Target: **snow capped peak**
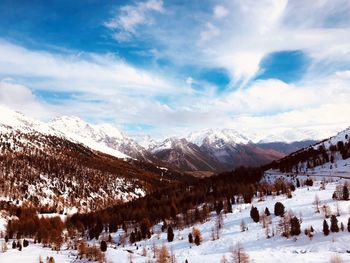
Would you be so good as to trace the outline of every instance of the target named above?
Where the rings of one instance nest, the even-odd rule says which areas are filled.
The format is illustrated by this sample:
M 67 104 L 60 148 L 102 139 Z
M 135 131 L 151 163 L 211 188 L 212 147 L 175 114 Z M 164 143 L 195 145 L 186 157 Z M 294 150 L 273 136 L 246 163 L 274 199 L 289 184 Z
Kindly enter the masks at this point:
M 21 131 L 26 133 L 35 131 L 40 132 L 44 134 L 53 134 L 58 135 L 53 130 L 44 123 L 29 117 L 19 112 L 10 109 L 4 106 L 0 105 L 0 124 L 2 127 L 2 129 L 6 129 L 7 126 Z
M 115 138 L 122 140 L 123 139 L 127 137 L 118 129 L 114 126 L 110 124 L 101 124 L 94 126 L 97 128 L 102 132 L 109 135 L 110 137 Z
M 216 144 L 220 142 L 223 143 L 228 144 L 226 143 L 235 144 L 246 144 L 250 142 L 251 140 L 247 137 L 241 133 L 233 129 L 207 129 L 203 130 L 190 133 L 188 137 L 187 136 L 187 140 L 199 146 L 203 145 L 204 143 L 209 144 Z
M 48 124 L 50 125 L 50 126 L 65 133 L 78 134 L 81 136 L 86 137 L 91 136 L 91 135 L 96 133 L 94 127 L 78 117 L 72 116 L 63 116 L 61 117 L 56 118 Z
M 150 135 L 143 135 L 139 134 L 137 135 L 133 135 L 132 138 L 140 145 L 146 149 L 152 149 L 158 145 L 159 143 L 153 139 Z

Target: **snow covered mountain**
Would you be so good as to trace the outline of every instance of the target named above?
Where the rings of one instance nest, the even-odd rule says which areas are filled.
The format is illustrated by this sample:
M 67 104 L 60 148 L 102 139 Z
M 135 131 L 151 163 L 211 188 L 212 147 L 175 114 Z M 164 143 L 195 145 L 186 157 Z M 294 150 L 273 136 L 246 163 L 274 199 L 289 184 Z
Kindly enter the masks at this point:
M 8 126 L 18 129 L 22 132 L 37 132 L 61 137 L 74 142 L 82 144 L 92 149 L 123 159 L 131 158 L 152 163 L 171 166 L 181 170 L 192 171 L 209 171 L 214 172 L 232 169 L 240 165 L 253 166 L 264 164 L 283 157 L 288 154 L 316 142 L 310 140 L 298 141 L 298 138 L 307 139 L 318 139 L 329 132 L 318 132 L 313 130 L 299 129 L 276 129 L 273 134 L 262 132 L 258 134 L 239 131 L 232 129 L 209 129 L 193 132 L 184 138 L 180 137 L 171 137 L 161 142 L 157 142 L 149 136 L 139 135 L 135 137 L 128 136 L 110 124 L 102 124 L 96 125 L 90 124 L 77 117 L 69 117 L 65 116 L 57 118 L 48 123 L 41 122 L 1 106 L 0 124 L 3 128 Z
M 188 171 L 213 171 L 218 170 L 223 167 L 218 161 L 203 153 L 200 148 L 196 144 L 189 142 L 184 138 L 180 139 L 173 137 L 165 140 L 152 149 L 151 150 L 152 152 L 157 158 L 170 165 L 177 168 Z
M 14 111 L 0 105 L 0 132 L 10 132 L 14 130 L 17 130 L 23 133 L 40 133 L 46 135 L 51 135 L 59 137 L 82 144 L 92 149 L 106 153 L 119 158 L 130 158 L 129 156 L 116 149 L 109 147 L 97 139 L 99 135 L 94 133 L 94 128 L 77 118 L 64 118 L 62 119 L 67 120 L 66 129 L 58 129 L 64 127 L 62 122 L 62 127 L 53 123 L 45 123 L 29 117 L 19 112 Z M 78 134 L 90 134 L 83 136 Z
M 80 208 L 85 211 L 101 208 L 114 204 L 131 200 L 143 196 L 148 193 L 183 179 L 182 175 L 169 169 L 165 169 L 152 164 L 132 159 L 126 155 L 108 146 L 106 142 L 102 140 L 108 138 L 103 129 L 100 130 L 76 118 L 67 118 L 60 122 L 56 120 L 55 125 L 37 121 L 17 112 L 1 107 L 0 122 L 0 200 L 11 201 L 25 205 L 35 205 L 38 209 L 60 211 L 64 209 Z M 117 130 L 111 129 L 108 131 L 115 136 L 111 139 L 121 137 Z M 62 128 L 63 124 L 67 124 L 66 130 Z M 60 123 L 62 131 L 57 129 Z
M 37 132 L 48 135 L 58 136 L 74 142 L 80 143 L 90 148 L 122 159 L 133 158 L 142 161 L 152 162 L 156 161 L 153 155 L 147 150 L 131 138 L 127 136 L 113 126 L 109 124 L 93 125 L 88 123 L 77 117 L 71 117 L 65 116 L 57 118 L 48 123 L 42 122 L 29 117 L 21 113 L 14 111 L 0 105 L 0 131 L 16 129 L 22 132 Z
M 214 172 L 226 170 L 231 170 L 239 166 L 258 166 L 279 159 L 296 150 L 314 143 L 316 141 L 307 141 L 287 143 L 283 142 L 267 143 L 261 143 L 262 139 L 256 135 L 252 135 L 248 136 L 242 133 L 232 129 L 208 129 L 191 133 L 185 138 L 177 138 L 175 137 L 169 138 L 157 144 L 153 144 L 149 149 L 157 158 L 178 168 L 183 170 L 198 171 L 210 171 Z
M 49 123 L 50 127 L 61 132 L 67 137 L 84 144 L 88 146 L 97 144 L 104 148 L 103 152 L 109 153 L 108 149 L 119 152 L 125 155 L 124 157 L 131 157 L 143 161 L 154 161 L 153 156 L 143 147 L 134 140 L 126 135 L 110 124 L 94 125 L 88 123 L 77 117 L 69 117 L 65 116 L 55 119 Z
M 213 146 L 214 147 L 220 147 L 224 144 L 247 144 L 253 141 L 252 138 L 249 138 L 241 133 L 233 129 L 207 129 L 203 130 L 190 133 L 186 138 L 188 141 L 200 146 L 204 144 L 209 144 Z

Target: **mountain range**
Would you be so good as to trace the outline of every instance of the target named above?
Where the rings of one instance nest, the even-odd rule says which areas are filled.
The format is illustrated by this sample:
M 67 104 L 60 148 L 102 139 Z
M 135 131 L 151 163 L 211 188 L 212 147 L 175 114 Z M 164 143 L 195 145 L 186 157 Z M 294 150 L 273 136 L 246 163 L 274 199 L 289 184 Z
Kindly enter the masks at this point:
M 14 128 L 22 132 L 37 132 L 47 135 L 54 135 L 83 145 L 95 150 L 123 159 L 132 159 L 164 166 L 183 171 L 201 171 L 216 172 L 233 169 L 239 166 L 258 166 L 283 157 L 292 152 L 315 143 L 314 139 L 318 139 L 321 135 L 312 130 L 279 130 L 271 136 L 265 133 L 250 134 L 232 129 L 209 129 L 193 132 L 184 137 L 170 137 L 160 141 L 156 141 L 149 136 L 137 137 L 129 136 L 110 124 L 91 124 L 75 116 L 62 116 L 48 122 L 42 122 L 31 118 L 21 113 L 13 111 L 5 107 L 1 107 L 0 125 Z

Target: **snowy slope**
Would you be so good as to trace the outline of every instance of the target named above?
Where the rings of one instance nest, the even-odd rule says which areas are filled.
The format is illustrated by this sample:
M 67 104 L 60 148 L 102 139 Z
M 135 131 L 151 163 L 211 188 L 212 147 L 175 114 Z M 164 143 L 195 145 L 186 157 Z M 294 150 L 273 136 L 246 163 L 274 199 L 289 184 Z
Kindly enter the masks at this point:
M 130 255 L 133 263 L 143 263 L 153 259 L 153 247 L 165 245 L 176 257 L 177 262 L 183 262 L 187 259 L 191 263 L 219 263 L 225 254 L 226 259 L 231 260 L 231 252 L 236 243 L 240 242 L 252 262 L 259 263 L 279 263 L 286 259 L 290 262 L 297 263 L 329 263 L 332 256 L 340 256 L 344 262 L 350 262 L 349 246 L 350 236 L 346 229 L 347 222 L 349 217 L 349 201 L 336 201 L 331 198 L 336 186 L 342 181 L 332 180 L 326 184 L 325 190 L 320 190 L 320 181 L 315 182 L 313 187 L 303 187 L 296 190 L 290 199 L 282 195 L 268 197 L 264 200 L 255 199 L 252 204 L 233 204 L 233 213 L 225 214 L 219 240 L 212 241 L 211 233 L 216 221 L 216 216 L 213 212 L 210 220 L 202 224 L 194 225 L 201 231 L 203 238 L 201 245 L 197 246 L 188 242 L 188 234 L 192 231 L 192 227 L 174 230 L 175 237 L 173 242 L 168 243 L 166 233 L 157 233 L 160 228 L 159 224 L 153 228 L 155 233 L 149 240 L 138 241 L 137 246 L 128 244 L 124 247 L 112 245 L 108 247 L 106 254 L 107 262 L 122 263 L 130 262 Z M 254 223 L 250 216 L 251 205 L 256 206 L 260 212 L 267 207 L 272 212 L 270 230 L 276 231 L 280 218 L 273 215 L 274 204 L 278 201 L 282 202 L 287 211 L 302 219 L 301 228 L 302 233 L 296 237 L 285 238 L 277 233 L 267 240 L 265 230 L 260 223 Z M 0 262 L 19 262 L 25 260 L 25 262 L 37 262 L 38 256 L 53 255 L 58 262 L 77 262 L 74 257 L 74 251 L 66 250 L 64 245 L 62 251 L 53 253 L 48 249 L 32 243 L 21 252 L 11 249 L 4 253 L 0 253 Z M 340 212 L 338 219 L 338 224 L 343 223 L 345 227 L 345 232 L 331 233 L 325 237 L 322 231 L 322 223 L 325 216 L 321 213 L 316 213 L 313 203 L 317 194 L 322 205 L 328 205 L 332 213 L 336 213 L 338 205 Z M 314 237 L 310 239 L 302 232 L 311 225 L 315 231 Z M 121 230 L 111 235 L 117 244 L 120 237 L 124 232 Z M 240 224 L 243 219 L 248 229 L 241 233 Z M 141 256 L 143 248 L 146 248 L 147 256 Z M 4 240 L 0 238 L 0 244 Z M 331 220 L 327 219 L 329 225 Z
M 111 124 L 102 124 L 92 125 L 77 117 L 73 117 L 64 116 L 55 119 L 48 124 L 50 127 L 63 133 L 66 137 L 100 151 L 120 158 L 132 158 L 149 162 L 153 161 L 153 158 L 148 151 L 134 140 L 123 133 Z
M 67 139 L 75 141 L 83 144 L 91 148 L 114 156 L 120 158 L 131 158 L 117 149 L 111 147 L 110 148 L 105 139 L 107 137 L 106 133 L 110 132 L 112 138 L 119 140 L 123 139 L 121 132 L 114 128 L 109 126 L 94 126 L 89 124 L 77 117 L 68 117 L 64 116 L 64 117 L 57 118 L 48 124 L 53 130 L 60 131 Z M 105 130 L 102 128 L 108 128 Z
M 61 134 L 58 131 L 54 130 L 46 124 L 44 123 L 29 117 L 21 113 L 0 105 L 0 132 L 6 132 L 14 128 L 19 130 L 25 133 L 34 132 L 38 132 L 44 134 L 48 134 L 57 135 Z
M 270 167 L 273 170 L 289 172 L 293 172 L 297 171 L 300 173 L 304 173 L 316 175 L 348 174 L 350 173 L 350 128 L 348 128 L 327 139 L 308 147 L 300 150 L 278 161 Z M 337 144 L 341 144 L 343 148 L 342 151 Z
M 309 189 L 305 188 L 298 189 L 293 194 L 293 198 L 289 199 L 284 196 L 269 197 L 264 201 L 255 200 L 253 204 L 260 211 L 268 207 L 272 214 L 274 205 L 278 200 L 283 203 L 287 211 L 291 210 L 297 217 L 302 217 L 303 221 L 301 227 L 302 232 L 296 239 L 292 238 L 287 239 L 279 235 L 266 239 L 261 223 L 254 223 L 249 215 L 251 204 L 241 204 L 233 205 L 233 213 L 224 216 L 224 227 L 218 240 L 211 241 L 211 230 L 215 225 L 215 217 L 214 213 L 211 220 L 201 225 L 195 225 L 202 233 L 204 241 L 200 246 L 189 244 L 187 236 L 191 231 L 191 227 L 175 231 L 175 240 L 169 244 L 166 239 L 166 233 L 162 233 L 159 238 L 154 234 L 150 240 L 138 242 L 138 250 L 133 246 L 128 246 L 123 249 L 108 249 L 107 258 L 114 262 L 127 262 L 128 254 L 126 250 L 134 251 L 133 262 L 138 263 L 145 262 L 147 257 L 141 256 L 142 247 L 145 246 L 150 258 L 152 254 L 153 243 L 160 247 L 164 243 L 176 256 L 177 262 L 183 262 L 187 259 L 190 263 L 219 263 L 223 255 L 230 261 L 232 248 L 239 240 L 252 261 L 256 263 L 280 263 L 284 258 L 294 263 L 303 262 L 328 263 L 332 255 L 340 255 L 345 262 L 350 262 L 349 246 L 350 236 L 348 232 L 332 233 L 326 237 L 322 233 L 323 214 L 313 212 L 313 203 L 316 194 L 320 199 L 322 204 L 328 204 L 334 213 L 336 209 L 336 202 L 331 198 L 337 183 L 329 183 L 324 191 L 319 190 L 320 186 L 317 184 Z M 337 220 L 346 226 L 349 215 L 348 201 L 338 201 L 341 212 L 341 216 Z M 312 225 L 316 233 L 312 240 L 303 234 L 303 230 Z M 240 227 L 241 220 L 244 220 L 248 228 L 247 232 L 241 232 Z M 272 215 L 272 225 L 276 228 L 280 218 Z M 114 237 L 118 241 L 118 232 Z

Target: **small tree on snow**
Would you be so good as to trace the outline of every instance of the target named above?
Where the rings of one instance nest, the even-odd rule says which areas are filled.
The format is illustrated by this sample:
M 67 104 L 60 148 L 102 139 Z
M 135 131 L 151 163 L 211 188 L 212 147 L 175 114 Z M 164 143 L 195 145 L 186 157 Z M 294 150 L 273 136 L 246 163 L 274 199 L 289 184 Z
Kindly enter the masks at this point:
M 168 226 L 167 234 L 167 238 L 168 242 L 172 242 L 174 238 L 174 234 L 173 230 L 171 226 Z
M 192 233 L 189 233 L 188 238 L 189 243 L 193 244 L 191 243 L 193 243 L 193 238 Z
M 257 208 L 252 206 L 251 210 L 250 211 L 250 216 L 253 220 L 254 222 L 258 223 L 259 221 L 259 213 Z
M 339 255 L 335 255 L 331 257 L 330 262 L 331 263 L 343 263 L 344 262 L 340 256 Z
M 323 222 L 323 232 L 325 236 L 328 236 L 330 231 L 329 232 L 329 227 L 327 222 L 325 219 Z
M 290 222 L 291 226 L 291 230 L 290 232 L 292 236 L 295 236 L 300 234 L 301 232 L 300 227 L 300 223 L 297 217 L 292 217 L 294 218 L 291 218 Z
M 275 205 L 274 210 L 274 214 L 277 216 L 281 216 L 281 217 L 283 216 L 285 212 L 285 208 L 283 204 L 280 202 L 276 202 Z
M 226 258 L 224 254 L 220 262 L 221 263 L 229 263 L 229 262 Z
M 240 226 L 241 232 L 247 231 L 246 230 L 246 225 L 243 219 L 242 218 Z
M 249 257 L 247 253 L 245 251 L 243 247 L 240 243 L 237 243 L 235 247 L 232 250 L 231 255 L 233 263 L 249 263 Z
M 201 244 L 202 240 L 202 238 L 200 230 L 196 228 L 193 228 L 192 231 L 192 235 L 194 238 L 194 242 L 198 247 Z
M 338 220 L 337 219 L 335 215 L 332 215 L 331 218 L 331 226 L 330 228 L 331 232 L 339 232 Z
M 345 200 L 349 200 L 349 191 L 347 185 L 348 184 L 344 184 L 343 189 L 343 199 Z
M 314 203 L 313 203 L 315 206 L 315 211 L 316 213 L 320 213 L 320 209 L 319 208 L 320 204 L 320 200 L 317 194 L 316 193 Z

